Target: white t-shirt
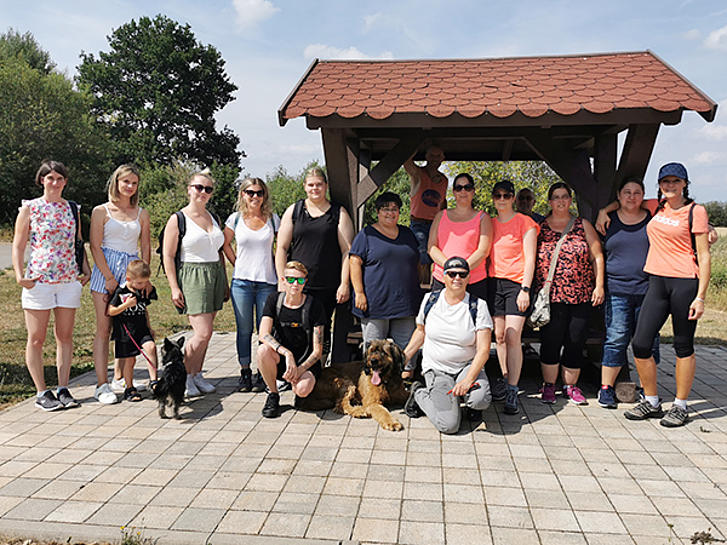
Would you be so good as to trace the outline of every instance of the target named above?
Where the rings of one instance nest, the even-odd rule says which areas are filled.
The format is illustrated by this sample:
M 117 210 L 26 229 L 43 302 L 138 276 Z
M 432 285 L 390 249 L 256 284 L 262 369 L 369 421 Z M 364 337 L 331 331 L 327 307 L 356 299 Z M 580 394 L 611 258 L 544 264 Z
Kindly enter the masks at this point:
M 239 217 L 239 212 L 235 212 L 229 216 L 224 225 L 234 231 L 237 250 L 233 278 L 252 281 L 265 282 L 271 284 L 277 284 L 272 249 L 276 231 L 280 223 L 278 216 L 274 214 L 260 230 L 254 230 L 249 228 L 242 217 Z M 235 222 L 238 217 L 237 224 L 235 227 Z
M 210 215 L 213 227 L 209 233 L 198 225 L 185 213 L 185 234 L 181 242 L 181 261 L 191 263 L 207 263 L 219 261 L 219 252 L 224 242 L 224 236 L 215 219 Z
M 477 320 L 476 327 L 473 323 L 469 308 L 469 301 L 470 295 L 466 294 L 462 301 L 454 305 L 448 305 L 443 289 L 439 298 L 430 310 L 424 322 L 424 308 L 431 293 L 426 294 L 421 304 L 416 321 L 418 325 L 424 324 L 425 330 L 425 340 L 423 346 L 422 370 L 426 371 L 430 369 L 451 374 L 455 374 L 471 363 L 476 353 L 476 330 L 492 329 L 493 323 L 486 302 L 479 298 L 477 308 Z

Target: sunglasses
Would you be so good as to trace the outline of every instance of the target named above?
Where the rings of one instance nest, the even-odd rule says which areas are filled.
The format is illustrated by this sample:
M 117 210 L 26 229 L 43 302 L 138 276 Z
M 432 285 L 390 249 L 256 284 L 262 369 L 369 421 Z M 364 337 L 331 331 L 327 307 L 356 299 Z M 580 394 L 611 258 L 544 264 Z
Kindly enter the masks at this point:
M 461 271 L 446 271 L 445 274 L 451 278 L 453 279 L 457 277 L 464 279 L 468 277 L 469 276 L 469 272 Z
M 264 190 L 251 190 L 247 189 L 243 191 L 247 196 L 252 198 L 252 197 L 256 196 L 262 198 L 264 195 Z
M 493 196 L 493 200 L 505 199 L 509 199 L 514 195 L 511 193 L 493 193 L 492 196 Z
M 205 192 L 210 195 L 213 191 L 215 189 L 211 186 L 207 186 L 200 184 L 190 184 L 190 187 L 194 188 L 197 192 Z
M 292 285 L 296 283 L 296 282 L 300 285 L 306 284 L 305 283 L 307 279 L 304 277 L 300 277 L 286 276 L 285 279 L 287 283 Z
M 466 184 L 464 185 L 455 185 L 453 186 L 453 190 L 454 192 L 465 191 L 473 191 L 476 187 L 472 184 Z

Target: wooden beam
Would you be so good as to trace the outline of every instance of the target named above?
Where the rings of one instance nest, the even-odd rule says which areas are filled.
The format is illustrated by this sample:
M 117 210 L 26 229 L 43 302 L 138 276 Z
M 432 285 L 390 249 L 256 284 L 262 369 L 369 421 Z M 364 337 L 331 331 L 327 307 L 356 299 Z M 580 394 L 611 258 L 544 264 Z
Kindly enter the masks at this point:
M 614 199 L 616 192 L 616 168 L 617 134 L 605 134 L 597 137 L 596 136 L 594 150 L 594 176 L 597 183 L 594 205 L 598 210 Z
M 328 174 L 331 199 L 343 205 L 348 211 L 354 221 L 356 217 L 354 198 L 356 185 L 358 181 L 358 161 L 350 143 L 341 129 L 322 129 L 322 137 L 326 166 Z
M 616 173 L 616 184 L 628 177 L 634 177 L 642 179 L 645 175 L 658 133 L 660 127 L 659 124 L 650 124 L 648 125 L 633 125 L 629 127 L 626 137 Z
M 508 162 L 511 156 L 513 147 L 514 141 L 513 139 L 506 139 L 503 144 L 502 161 Z

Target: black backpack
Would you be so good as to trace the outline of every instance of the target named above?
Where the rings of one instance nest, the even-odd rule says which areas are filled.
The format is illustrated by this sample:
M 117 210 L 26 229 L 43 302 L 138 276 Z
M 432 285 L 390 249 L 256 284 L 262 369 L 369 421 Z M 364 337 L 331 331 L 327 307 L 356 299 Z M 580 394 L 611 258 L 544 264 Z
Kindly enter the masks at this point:
M 178 270 L 181 265 L 181 252 L 182 238 L 184 237 L 186 230 L 186 219 L 184 215 L 181 211 L 177 211 L 175 214 L 177 218 L 179 232 L 178 237 L 177 249 L 174 257 L 175 269 Z M 158 276 L 160 269 L 165 272 L 163 257 L 163 245 L 165 229 L 166 225 L 160 230 L 158 237 L 158 245 L 156 252 L 160 258 L 160 264 L 157 273 Z

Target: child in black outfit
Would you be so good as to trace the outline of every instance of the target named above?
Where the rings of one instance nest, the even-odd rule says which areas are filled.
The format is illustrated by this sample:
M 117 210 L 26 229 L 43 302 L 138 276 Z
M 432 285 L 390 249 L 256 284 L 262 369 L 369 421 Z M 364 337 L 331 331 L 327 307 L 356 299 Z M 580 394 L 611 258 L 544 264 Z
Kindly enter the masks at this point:
M 141 353 L 140 346 L 150 361 L 150 387 L 157 381 L 157 359 L 156 348 L 148 317 L 147 306 L 158 297 L 153 286 L 146 296 L 143 290 L 148 286 L 151 273 L 149 265 L 140 260 L 133 260 L 127 267 L 125 284 L 118 287 L 114 293 L 108 305 L 108 315 L 113 318 L 112 338 L 115 342 L 115 356 L 119 361 L 127 387 L 124 392 L 123 399 L 136 402 L 142 399 L 137 389 L 133 387 L 133 373 L 137 355 Z

